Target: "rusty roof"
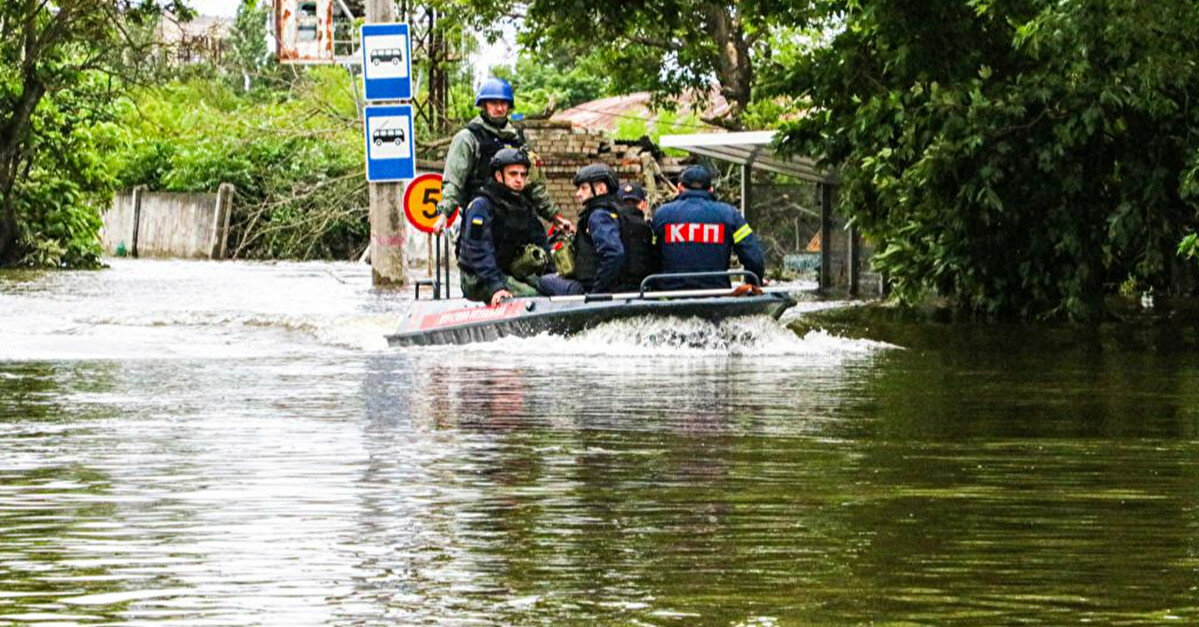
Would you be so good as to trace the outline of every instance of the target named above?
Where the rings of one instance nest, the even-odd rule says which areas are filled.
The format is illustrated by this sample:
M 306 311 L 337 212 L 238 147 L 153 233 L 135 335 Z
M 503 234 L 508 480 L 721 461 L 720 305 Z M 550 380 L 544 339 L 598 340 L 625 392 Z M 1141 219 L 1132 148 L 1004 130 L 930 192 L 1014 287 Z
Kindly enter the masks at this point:
M 610 132 L 615 132 L 625 119 L 641 119 L 652 125 L 659 117 L 651 109 L 651 94 L 647 92 L 636 93 L 605 98 L 584 103 L 554 114 L 550 119 L 560 121 L 568 121 L 574 125 L 592 129 L 600 129 Z M 713 89 L 707 94 L 708 101 L 703 109 L 697 111 L 698 104 L 695 91 L 688 91 L 672 99 L 676 104 L 676 111 L 681 115 L 695 113 L 701 119 L 718 117 L 727 113 L 729 109 L 728 103 L 717 89 Z M 699 121 L 692 130 L 696 132 L 721 132 L 721 128 Z

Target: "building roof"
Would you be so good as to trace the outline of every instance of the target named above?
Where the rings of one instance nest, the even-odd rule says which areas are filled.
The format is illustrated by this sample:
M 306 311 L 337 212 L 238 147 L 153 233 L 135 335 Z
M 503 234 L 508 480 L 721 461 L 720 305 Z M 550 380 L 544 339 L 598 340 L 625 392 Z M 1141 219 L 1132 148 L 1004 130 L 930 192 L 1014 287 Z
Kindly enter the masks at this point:
M 648 92 L 636 92 L 636 93 L 605 98 L 583 103 L 554 114 L 551 120 L 568 121 L 577 126 L 611 132 L 615 132 L 623 121 L 631 119 L 640 119 L 651 125 L 657 121 L 658 115 L 652 108 L 652 95 Z M 714 88 L 707 96 L 707 103 L 701 110 L 695 91 L 686 92 L 674 99 L 679 115 L 695 114 L 701 119 L 710 119 L 719 117 L 728 112 L 729 104 Z M 697 131 L 719 132 L 719 127 L 701 122 L 697 122 L 695 127 Z
M 835 174 L 817 166 L 814 160 L 802 157 L 785 157 L 777 154 L 771 145 L 777 131 L 754 131 L 749 132 L 707 133 L 684 135 L 662 135 L 658 142 L 662 148 L 675 148 L 737 164 L 744 165 L 816 183 L 835 182 Z

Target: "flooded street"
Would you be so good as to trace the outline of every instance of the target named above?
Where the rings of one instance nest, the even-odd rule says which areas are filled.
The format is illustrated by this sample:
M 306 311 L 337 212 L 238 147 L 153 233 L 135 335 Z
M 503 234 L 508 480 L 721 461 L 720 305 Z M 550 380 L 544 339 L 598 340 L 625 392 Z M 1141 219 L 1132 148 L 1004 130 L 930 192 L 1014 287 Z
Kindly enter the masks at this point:
M 765 320 L 732 320 L 718 330 L 696 322 L 639 321 L 605 326 L 575 338 L 508 339 L 477 346 L 390 350 L 384 340 L 411 294 L 371 294 L 368 267 L 343 264 L 261 264 L 114 260 L 106 272 L 0 273 L 0 624 L 643 624 L 785 625 L 825 623 L 1199 622 L 1199 354 L 1192 334 L 899 323 L 874 327 L 870 338 L 802 327 L 810 302 L 783 317 L 793 328 Z

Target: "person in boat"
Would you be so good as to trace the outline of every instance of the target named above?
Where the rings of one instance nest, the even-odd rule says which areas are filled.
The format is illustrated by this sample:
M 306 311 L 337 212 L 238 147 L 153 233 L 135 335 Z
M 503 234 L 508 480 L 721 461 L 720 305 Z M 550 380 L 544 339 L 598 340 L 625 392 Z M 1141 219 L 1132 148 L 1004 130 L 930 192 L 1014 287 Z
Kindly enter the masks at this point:
M 618 194 L 619 199 L 622 206 L 639 212 L 643 220 L 649 219 L 649 208 L 648 195 L 644 187 L 637 183 L 627 182 L 620 186 Z
M 531 161 L 523 150 L 507 147 L 496 152 L 489 164 L 490 178 L 483 184 L 475 198 L 468 204 L 456 245 L 463 294 L 466 299 L 497 305 L 507 298 L 537 296 L 541 276 L 550 270 L 545 231 L 528 196 L 524 194 Z
M 626 182 L 620 186 L 618 193 L 620 205 L 619 215 L 622 241 L 626 254 L 617 292 L 638 291 L 642 280 L 646 277 L 657 272 L 659 267 L 658 251 L 655 245 L 653 228 L 648 219 L 649 208 L 648 195 L 644 187 L 636 183 Z
M 654 270 L 656 255 L 652 240 L 652 231 L 639 209 L 623 205 L 619 196 L 620 186 L 616 175 L 610 166 L 601 163 L 584 166 L 575 175 L 576 198 L 583 206 L 574 243 L 574 270 L 572 279 L 565 279 L 557 275 L 542 277 L 541 286 L 544 292 L 553 295 L 568 295 L 588 293 L 612 293 L 637 290 L 642 279 Z
M 660 256 L 662 273 L 680 273 L 728 271 L 733 251 L 746 270 L 763 280 L 765 268 L 764 251 L 760 241 L 740 213 L 733 206 L 715 200 L 711 171 L 702 166 L 692 166 L 682 173 L 677 184 L 678 195 L 675 200 L 659 207 L 654 214 L 652 225 Z M 658 285 L 664 289 L 718 289 L 731 287 L 728 277 L 693 277 L 662 280 Z
M 439 216 L 434 227 L 440 233 L 449 217 L 460 207 L 465 207 L 491 178 L 490 161 L 502 148 L 516 148 L 528 152 L 523 132 L 511 123 L 508 116 L 514 105 L 514 91 L 508 81 L 492 77 L 484 81 L 476 95 L 476 106 L 481 112 L 453 137 L 445 161 L 442 184 L 442 197 L 437 206 Z M 531 177 L 526 183 L 523 193 L 539 217 L 569 231 L 574 228 L 553 204 L 544 183 L 540 177 Z

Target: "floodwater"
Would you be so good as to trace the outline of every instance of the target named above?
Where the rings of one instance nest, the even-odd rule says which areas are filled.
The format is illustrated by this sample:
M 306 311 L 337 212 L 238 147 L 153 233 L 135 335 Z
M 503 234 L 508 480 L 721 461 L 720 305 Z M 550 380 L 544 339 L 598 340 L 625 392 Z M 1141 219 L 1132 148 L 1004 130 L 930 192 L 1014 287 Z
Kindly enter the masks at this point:
M 373 295 L 365 267 L 340 264 L 261 264 L 114 260 L 105 272 L 0 273 L 0 624 L 364 625 L 447 624 L 791 625 L 817 623 L 1148 623 L 1199 620 L 1199 362 L 1194 328 L 1154 325 L 1083 330 L 896 321 L 812 328 L 813 302 L 785 316 L 791 328 L 763 320 L 737 320 L 717 329 L 693 322 L 644 321 L 601 328 L 576 339 L 538 338 L 456 348 L 388 349 L 383 340 L 409 295 Z

